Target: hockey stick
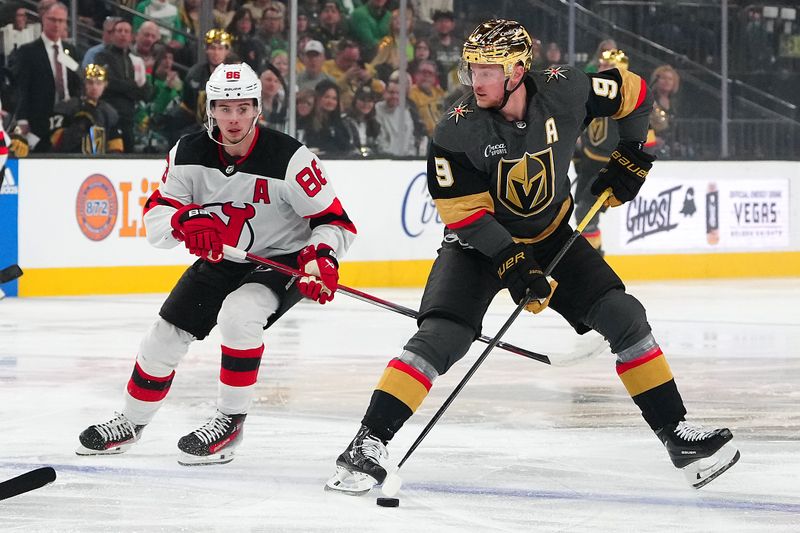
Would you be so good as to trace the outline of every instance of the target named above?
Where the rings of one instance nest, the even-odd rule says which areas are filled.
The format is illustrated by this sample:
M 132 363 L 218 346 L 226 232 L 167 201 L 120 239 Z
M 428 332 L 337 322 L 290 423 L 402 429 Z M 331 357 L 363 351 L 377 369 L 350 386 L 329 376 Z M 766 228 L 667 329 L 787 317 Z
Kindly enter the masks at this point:
M 56 471 L 51 467 L 41 467 L 15 477 L 4 482 L 0 483 L 0 500 L 4 500 L 42 487 L 55 481 L 56 477 Z
M 23 273 L 22 269 L 16 264 L 14 264 L 1 270 L 0 271 L 0 284 L 4 284 L 20 277 Z
M 402 486 L 402 480 L 397 473 L 448 408 L 490 353 L 493 348 L 510 327 L 522 311 L 532 300 L 532 296 L 528 295 L 519 303 L 514 311 L 506 321 L 461 381 L 452 392 L 422 431 L 393 471 L 387 476 L 382 485 L 382 493 L 389 497 L 395 496 Z M 601 207 L 612 191 L 609 187 L 601 194 L 572 234 L 546 268 L 543 274 L 546 277 L 550 275 L 589 222 Z
M 414 319 L 418 318 L 418 312 L 412 309 L 403 306 L 377 297 L 359 290 L 339 284 L 337 291 L 354 298 L 403 315 Z M 239 259 L 266 266 L 293 277 L 302 277 L 307 274 L 288 266 L 227 245 L 223 245 L 223 251 L 225 256 Z M 551 364 L 550 357 L 503 342 L 496 342 L 496 346 L 510 352 L 547 364 Z M 482 334 L 477 340 L 488 344 L 492 339 Z

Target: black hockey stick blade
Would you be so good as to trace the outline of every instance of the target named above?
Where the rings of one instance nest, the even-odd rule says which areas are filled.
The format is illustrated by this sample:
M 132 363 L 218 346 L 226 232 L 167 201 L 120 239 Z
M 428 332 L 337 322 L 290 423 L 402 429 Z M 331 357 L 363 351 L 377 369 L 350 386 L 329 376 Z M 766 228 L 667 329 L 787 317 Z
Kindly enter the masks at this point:
M 56 471 L 51 467 L 41 467 L 8 480 L 4 482 L 0 483 L 0 500 L 4 500 L 42 487 L 55 481 L 56 477 Z
M 6 283 L 18 278 L 23 275 L 23 270 L 16 264 L 14 264 L 1 270 L 0 271 L 0 284 Z

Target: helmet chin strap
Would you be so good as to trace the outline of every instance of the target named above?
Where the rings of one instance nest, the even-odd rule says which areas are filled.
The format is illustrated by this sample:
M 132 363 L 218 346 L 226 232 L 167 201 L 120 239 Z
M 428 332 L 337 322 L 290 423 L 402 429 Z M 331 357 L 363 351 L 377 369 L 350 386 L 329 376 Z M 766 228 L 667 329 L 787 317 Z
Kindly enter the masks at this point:
M 524 74 L 515 87 L 509 91 L 508 86 L 510 79 L 506 79 L 504 82 L 504 97 L 500 105 L 493 108 L 494 110 L 498 111 L 502 110 L 508 102 L 510 97 L 524 82 L 525 77 Z

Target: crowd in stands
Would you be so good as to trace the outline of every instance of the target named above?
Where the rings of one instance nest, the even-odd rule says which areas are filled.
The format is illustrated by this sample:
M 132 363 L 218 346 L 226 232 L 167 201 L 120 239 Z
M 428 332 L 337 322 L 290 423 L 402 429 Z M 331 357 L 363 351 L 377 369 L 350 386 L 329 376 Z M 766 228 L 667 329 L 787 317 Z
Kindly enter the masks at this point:
M 259 74 L 262 84 L 262 124 L 286 132 L 289 64 L 297 64 L 296 128 L 298 138 L 319 153 L 331 156 L 424 156 L 430 135 L 447 107 L 464 93 L 456 75 L 464 37 L 477 23 L 454 15 L 453 0 L 408 2 L 406 60 L 409 77 L 401 84 L 398 44 L 402 22 L 396 0 L 299 0 L 297 58 L 289 57 L 287 3 L 275 0 L 214 0 L 213 7 L 214 28 L 200 34 L 201 0 L 162 0 L 120 1 L 142 16 L 128 16 L 125 11 L 111 12 L 108 4 L 101 1 L 78 1 L 81 24 L 95 28 L 101 39 L 100 44 L 75 42 L 68 35 L 68 7 L 56 0 L 40 0 L 36 15 L 17 5 L 3 50 L 12 82 L 3 92 L 4 113 L 13 118 L 12 148 L 19 157 L 23 152 L 164 153 L 183 134 L 201 130 L 207 122 L 204 89 L 211 72 L 222 62 L 245 61 Z M 565 62 L 558 42 L 538 43 L 536 69 Z M 597 69 L 590 61 L 587 70 Z

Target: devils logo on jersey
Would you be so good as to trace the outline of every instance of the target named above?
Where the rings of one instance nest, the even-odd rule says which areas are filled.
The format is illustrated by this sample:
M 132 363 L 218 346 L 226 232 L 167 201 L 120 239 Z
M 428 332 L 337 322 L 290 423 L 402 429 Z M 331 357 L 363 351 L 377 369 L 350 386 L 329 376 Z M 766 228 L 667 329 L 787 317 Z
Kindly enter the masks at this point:
M 522 158 L 513 160 L 501 159 L 498 168 L 498 186 L 497 197 L 503 205 L 515 214 L 525 217 L 534 215 L 545 209 L 553 201 L 555 190 L 555 176 L 552 149 L 549 148 L 534 154 L 526 153 Z
M 205 204 L 204 207 L 212 212 L 213 216 L 219 219 L 226 228 L 223 240 L 225 244 L 245 250 L 250 250 L 253 244 L 255 235 L 250 220 L 255 217 L 256 212 L 254 206 L 246 203 L 239 207 L 232 202 L 214 203 Z

